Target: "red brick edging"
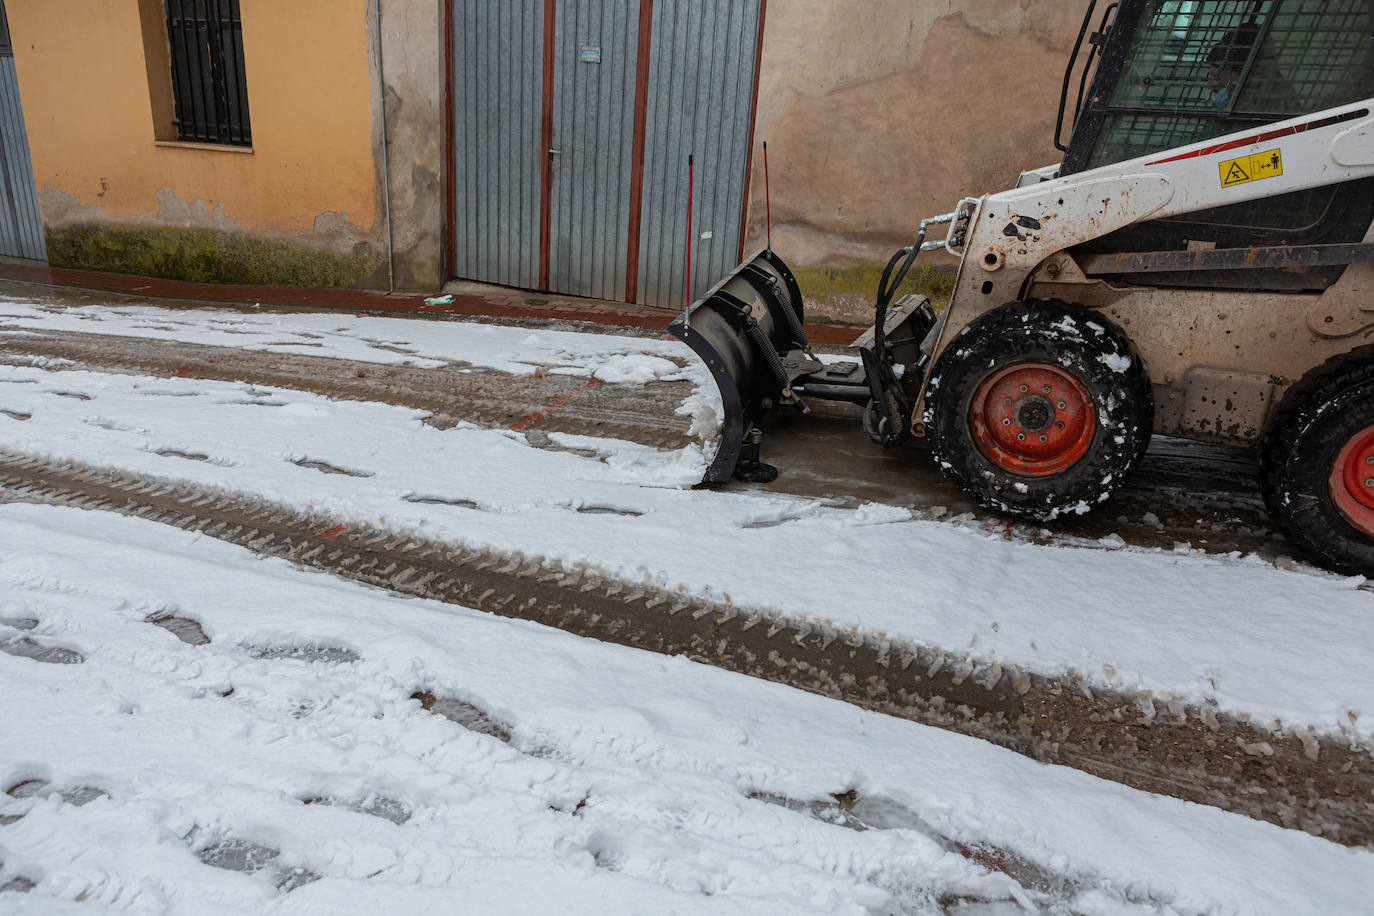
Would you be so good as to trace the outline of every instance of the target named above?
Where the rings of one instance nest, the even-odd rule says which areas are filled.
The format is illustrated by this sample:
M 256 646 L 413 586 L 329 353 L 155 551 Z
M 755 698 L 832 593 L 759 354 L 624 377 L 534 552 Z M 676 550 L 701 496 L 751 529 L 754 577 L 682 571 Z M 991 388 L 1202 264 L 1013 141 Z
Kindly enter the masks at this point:
M 0 263 L 0 279 L 139 296 L 237 304 L 254 303 L 278 306 L 440 314 L 533 320 L 564 320 L 665 332 L 676 312 L 620 304 L 545 298 L 539 294 L 485 295 L 455 294 L 451 304 L 426 306 L 425 295 L 358 289 L 339 289 L 199 283 L 102 272 L 49 267 L 32 264 Z M 848 344 L 860 333 L 857 328 L 808 321 L 806 330 L 813 343 Z

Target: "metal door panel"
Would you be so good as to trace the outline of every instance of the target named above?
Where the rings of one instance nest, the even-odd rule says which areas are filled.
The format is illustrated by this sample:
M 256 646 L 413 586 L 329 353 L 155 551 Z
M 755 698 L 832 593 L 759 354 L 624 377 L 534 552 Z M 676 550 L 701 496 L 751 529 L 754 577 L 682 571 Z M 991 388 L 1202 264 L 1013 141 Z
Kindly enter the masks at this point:
M 46 259 L 43 233 L 13 57 L 8 54 L 0 54 L 0 255 L 41 260 Z
M 737 262 L 747 172 L 760 7 L 759 0 L 658 0 L 654 6 L 647 106 L 638 303 L 662 305 L 682 304 L 685 295 L 687 155 L 694 154 L 696 195 L 693 205 L 693 292 L 699 295 L 727 273 Z
M 455 216 L 452 263 L 454 276 L 531 289 L 538 285 L 542 155 L 541 118 L 543 99 L 543 0 L 454 0 L 453 15 L 454 42 L 453 133 Z
M 633 120 L 640 0 L 558 0 L 555 13 L 553 119 L 551 175 L 549 289 L 559 292 L 604 299 L 622 299 L 625 289 L 634 126 Z

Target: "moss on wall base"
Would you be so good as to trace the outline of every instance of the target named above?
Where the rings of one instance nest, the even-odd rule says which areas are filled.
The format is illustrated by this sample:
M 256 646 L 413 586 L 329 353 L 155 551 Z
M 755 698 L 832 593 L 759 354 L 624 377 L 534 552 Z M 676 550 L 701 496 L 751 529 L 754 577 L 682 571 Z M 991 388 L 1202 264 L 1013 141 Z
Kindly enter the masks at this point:
M 818 265 L 793 270 L 805 303 L 808 317 L 868 326 L 873 320 L 873 303 L 885 263 L 874 262 L 845 267 Z M 909 272 L 895 298 L 914 293 L 928 296 L 937 309 L 948 303 L 953 290 L 955 274 L 953 266 L 940 264 L 934 265 L 915 263 Z
M 299 242 L 263 239 L 251 235 L 198 228 L 132 226 L 112 223 L 79 223 L 45 229 L 49 263 L 55 267 L 121 273 L 207 283 L 317 287 L 354 287 L 374 285 L 380 267 L 384 284 L 385 262 L 363 243 L 355 253 L 347 254 Z

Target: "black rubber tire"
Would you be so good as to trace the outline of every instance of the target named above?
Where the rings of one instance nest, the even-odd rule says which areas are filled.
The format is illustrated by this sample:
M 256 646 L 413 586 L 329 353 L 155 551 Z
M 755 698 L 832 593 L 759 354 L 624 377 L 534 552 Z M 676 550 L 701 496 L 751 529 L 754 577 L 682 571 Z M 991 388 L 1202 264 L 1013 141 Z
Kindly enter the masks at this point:
M 1374 577 L 1374 539 L 1349 523 L 1333 502 L 1330 489 L 1330 470 L 1341 448 L 1360 431 L 1374 424 L 1374 359 L 1343 364 L 1329 373 L 1309 392 L 1284 408 L 1275 421 L 1261 448 L 1261 477 L 1266 505 L 1279 530 L 1313 562 L 1338 572 Z
M 1057 301 L 1036 300 L 1006 305 L 985 314 L 964 327 L 938 358 L 927 388 L 923 419 L 932 454 L 943 473 L 981 506 L 1018 517 L 1045 522 L 1065 514 L 1082 514 L 1109 496 L 1144 454 L 1153 425 L 1153 400 L 1148 377 L 1139 354 L 1121 329 L 1101 314 Z M 1083 455 L 1062 471 L 1042 476 L 1022 476 L 992 461 L 975 442 L 970 413 L 972 398 L 984 381 L 1004 369 L 1023 363 L 1046 363 L 1067 372 L 1084 388 L 1094 411 L 1094 432 Z

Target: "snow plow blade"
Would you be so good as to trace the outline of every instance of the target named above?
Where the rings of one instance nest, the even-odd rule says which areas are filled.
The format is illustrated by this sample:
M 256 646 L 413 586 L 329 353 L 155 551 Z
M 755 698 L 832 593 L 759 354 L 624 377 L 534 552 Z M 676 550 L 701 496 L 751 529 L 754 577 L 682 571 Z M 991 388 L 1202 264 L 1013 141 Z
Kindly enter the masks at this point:
M 740 264 L 670 325 L 669 332 L 689 346 L 706 364 L 720 391 L 724 408 L 720 446 L 701 483 L 722 483 L 734 477 L 748 438 L 764 414 L 786 404 L 805 410 L 791 388 L 791 381 L 820 366 L 808 355 L 799 359 L 789 358 L 785 368 L 781 354 L 810 350 L 802 328 L 802 299 L 796 280 L 783 261 L 770 250 L 762 250 Z M 745 463 L 759 468 L 755 453 Z

